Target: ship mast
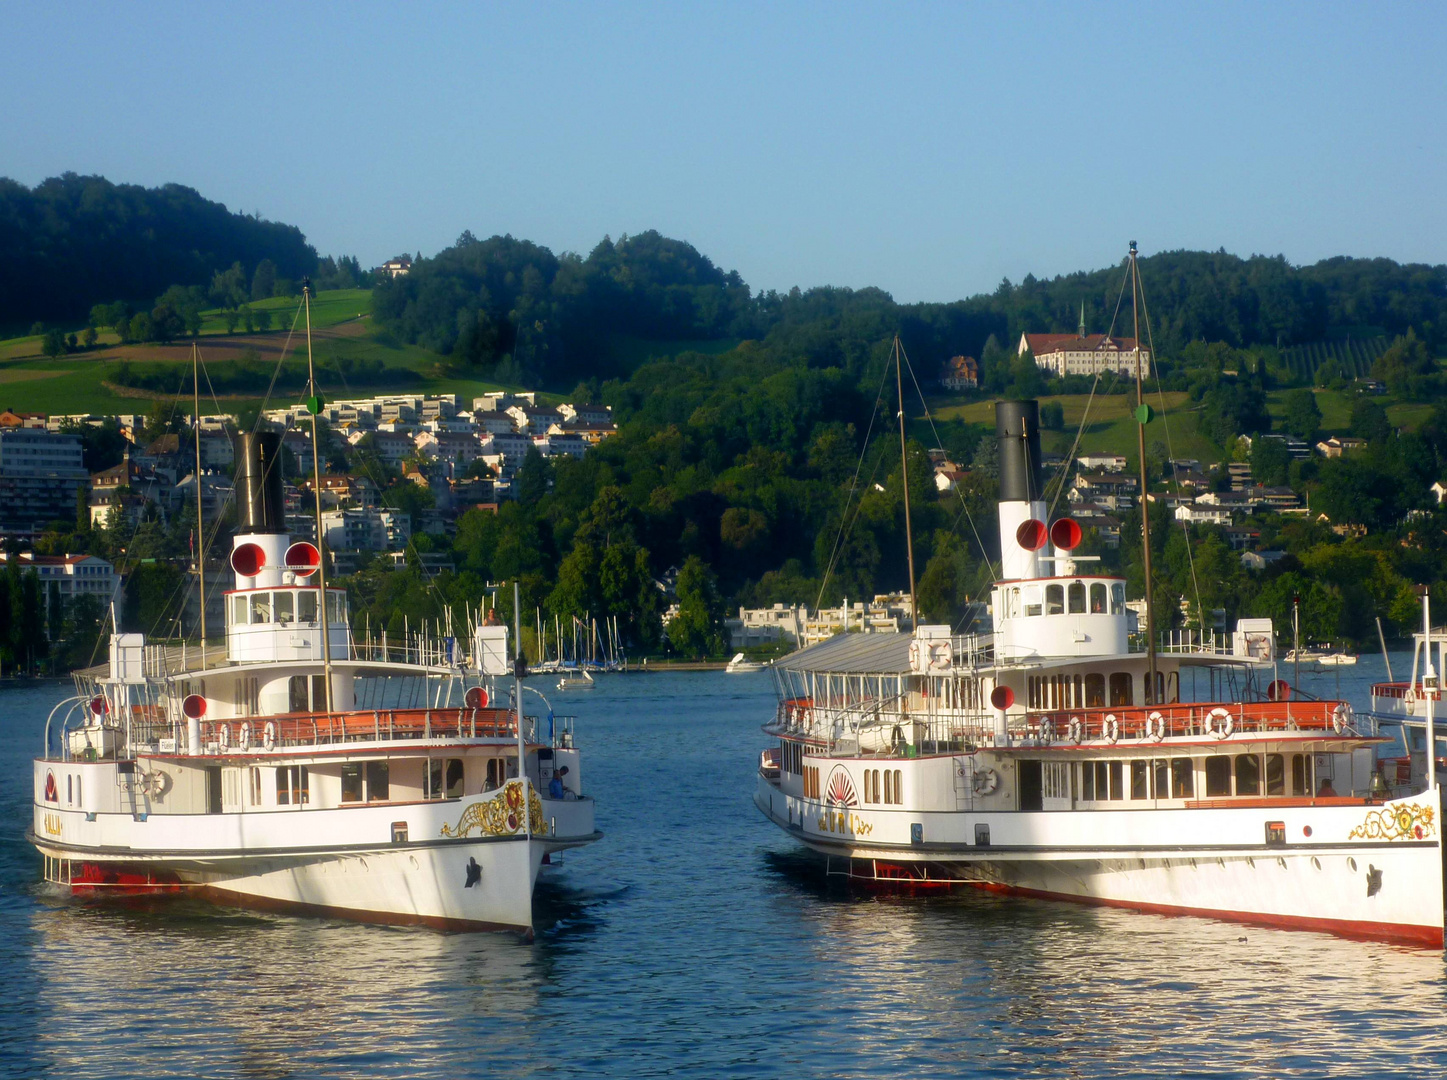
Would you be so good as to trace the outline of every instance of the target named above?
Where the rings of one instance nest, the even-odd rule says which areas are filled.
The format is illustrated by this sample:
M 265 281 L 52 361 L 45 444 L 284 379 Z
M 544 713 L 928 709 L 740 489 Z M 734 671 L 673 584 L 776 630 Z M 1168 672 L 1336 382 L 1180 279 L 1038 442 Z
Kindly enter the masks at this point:
M 306 329 L 308 372 L 308 392 L 307 407 L 312 423 L 313 484 L 315 500 L 315 515 L 318 558 L 317 576 L 319 617 L 320 621 L 325 689 L 325 709 L 328 714 L 332 713 L 333 698 L 330 647 L 330 622 L 327 602 L 325 545 L 322 521 L 321 482 L 319 455 L 318 416 L 323 406 L 316 388 L 310 317 L 311 282 L 307 278 L 303 283 L 303 294 L 306 317 Z
M 1157 664 L 1154 628 L 1153 593 L 1148 494 L 1148 477 L 1145 450 L 1145 426 L 1150 417 L 1150 411 L 1143 398 L 1143 368 L 1140 344 L 1139 316 L 1141 301 L 1136 242 L 1131 240 L 1129 247 L 1130 276 L 1131 280 L 1136 384 L 1140 495 L 1146 612 L 1146 634 L 1148 666 L 1147 704 L 1158 703 Z
M 915 585 L 916 579 L 912 535 L 907 465 L 907 453 L 905 429 L 905 414 L 902 389 L 902 351 L 899 338 L 896 333 L 893 345 L 896 370 L 897 393 L 899 409 L 898 416 L 901 451 L 901 460 L 905 526 L 908 561 L 911 630 L 917 629 L 918 623 Z
M 204 565 L 206 538 L 202 508 L 202 488 L 199 399 L 199 351 L 193 339 L 193 401 L 194 417 L 193 436 L 196 462 L 195 471 L 197 527 L 197 564 L 200 618 L 199 628 L 200 634 L 201 670 L 206 670 L 207 629 L 206 624 L 206 602 L 204 584 Z

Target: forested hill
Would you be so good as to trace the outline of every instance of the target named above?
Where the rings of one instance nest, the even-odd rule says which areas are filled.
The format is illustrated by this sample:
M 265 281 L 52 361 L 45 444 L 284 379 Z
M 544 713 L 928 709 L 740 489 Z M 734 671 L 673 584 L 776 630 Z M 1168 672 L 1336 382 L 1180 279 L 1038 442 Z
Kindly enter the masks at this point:
M 318 256 L 297 227 L 232 212 L 185 186 L 170 184 L 157 188 L 115 184 L 102 177 L 66 174 L 31 187 L 0 177 L 0 326 L 29 325 L 33 320 L 54 321 L 82 320 L 94 304 L 120 300 L 148 303 L 172 285 L 207 287 L 215 273 L 239 261 L 248 271 L 269 258 L 281 277 L 296 278 L 315 272 Z
M 451 357 L 457 366 L 489 372 L 499 379 L 568 388 L 579 378 L 625 376 L 648 349 L 622 353 L 608 345 L 610 334 L 658 342 L 759 339 L 809 366 L 858 369 L 858 361 L 898 330 L 911 354 L 926 366 L 960 353 L 981 356 L 991 335 L 1005 348 L 1023 332 L 1069 331 L 1077 327 L 1082 303 L 1092 333 L 1109 328 L 1123 281 L 1120 266 L 1043 280 L 1004 281 L 994 293 L 947 303 L 901 305 L 879 289 L 821 288 L 752 294 L 737 274 L 723 271 L 688 244 L 649 232 L 599 244 L 585 259 L 505 236 L 479 241 L 469 233 L 434 258 L 417 261 L 410 275 L 378 285 L 373 309 L 384 328 Z M 1436 348 L 1447 333 L 1447 266 L 1403 265 L 1388 259 L 1335 258 L 1297 268 L 1283 258 L 1180 251 L 1140 260 L 1157 346 L 1164 355 L 1194 340 L 1247 346 L 1286 346 L 1343 336 L 1396 335 L 1412 326 Z M 1116 333 L 1129 332 L 1128 297 Z

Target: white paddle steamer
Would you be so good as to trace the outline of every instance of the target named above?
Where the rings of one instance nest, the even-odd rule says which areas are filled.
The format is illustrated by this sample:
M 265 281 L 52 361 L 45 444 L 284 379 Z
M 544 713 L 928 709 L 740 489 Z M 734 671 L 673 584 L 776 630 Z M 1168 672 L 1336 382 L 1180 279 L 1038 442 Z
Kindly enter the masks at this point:
M 781 704 L 765 732 L 779 741 L 762 755 L 755 802 L 771 822 L 828 859 L 829 871 L 879 887 L 942 888 L 957 885 L 1173 914 L 1188 914 L 1442 947 L 1444 911 L 1439 791 L 1434 773 L 1389 792 L 1374 765 L 1375 727 L 1342 702 L 1293 700 L 1286 683 L 1275 680 L 1271 621 L 1242 619 L 1229 639 L 1179 640 L 1157 651 L 1137 631 L 1122 578 L 1088 573 L 1086 560 L 1071 556 L 1081 531 L 1068 517 L 1049 525 L 1041 485 L 1036 402 L 997 403 L 1001 498 L 998 509 L 1003 571 L 993 588 L 991 632 L 962 636 L 945 627 L 918 626 L 912 633 L 837 636 L 773 664 Z M 1437 693 L 1414 675 L 1420 693 Z
M 595 841 L 594 806 L 581 789 L 581 764 L 569 721 L 525 716 L 509 656 L 508 630 L 500 624 L 476 627 L 468 665 L 454 641 L 373 645 L 353 641 L 344 589 L 326 588 L 319 550 L 284 533 L 279 436 L 262 434 L 239 438 L 237 483 L 245 525 L 232 543 L 236 588 L 226 594 L 225 656 L 149 645 L 139 633 L 113 636 L 108 668 L 76 675 L 76 695 L 56 706 L 47 724 L 44 756 L 35 760 L 32 841 L 44 856 L 45 878 L 79 894 L 124 894 L 196 891 L 226 902 L 446 929 L 505 929 L 531 934 L 533 889 L 540 867 L 554 852 Z

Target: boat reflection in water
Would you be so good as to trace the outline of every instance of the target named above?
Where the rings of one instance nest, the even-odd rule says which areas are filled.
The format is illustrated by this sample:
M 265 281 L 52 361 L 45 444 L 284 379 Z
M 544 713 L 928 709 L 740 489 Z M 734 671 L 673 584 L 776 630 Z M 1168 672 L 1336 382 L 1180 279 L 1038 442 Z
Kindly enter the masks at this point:
M 545 980 L 533 952 L 512 938 L 492 935 L 442 935 L 424 929 L 375 927 L 340 921 L 297 919 L 225 909 L 189 899 L 154 901 L 151 909 L 121 909 L 67 899 L 36 908 L 29 924 L 34 946 L 27 951 L 34 997 L 12 1021 L 31 1028 L 27 1075 L 212 1075 L 291 1076 L 301 1067 L 308 1073 L 393 1074 L 415 1070 L 430 1075 L 474 1074 L 482 1064 L 479 1047 L 485 1045 L 486 1061 L 519 1071 L 538 1054 L 533 1029 Z M 129 1047 L 135 1069 L 115 1059 L 116 1047 Z
M 1441 955 L 1409 947 L 1223 923 L 1211 919 L 1149 915 L 1057 901 L 1023 900 L 970 890 L 931 895 L 861 898 L 858 890 L 828 883 L 820 862 L 803 852 L 766 855 L 764 870 L 783 885 L 774 894 L 775 916 L 785 926 L 803 917 L 811 926 L 791 928 L 795 972 L 819 974 L 808 1016 L 795 1017 L 802 1028 L 816 1021 L 830 1030 L 838 1065 L 871 1058 L 871 1075 L 911 1073 L 924 1060 L 945 1076 L 997 1071 L 1009 1075 L 1441 1075 L 1447 1042 L 1442 1026 L 1415 1022 L 1440 1013 L 1446 998 Z M 1409 1036 L 1382 1021 L 1389 1016 L 1413 1018 Z

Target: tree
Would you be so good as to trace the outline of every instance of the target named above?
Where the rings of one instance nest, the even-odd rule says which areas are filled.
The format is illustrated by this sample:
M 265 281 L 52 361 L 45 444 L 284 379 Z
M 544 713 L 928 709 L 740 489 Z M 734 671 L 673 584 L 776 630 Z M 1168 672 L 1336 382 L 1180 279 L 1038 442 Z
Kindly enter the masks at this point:
M 676 588 L 679 605 L 678 614 L 667 624 L 667 636 L 674 649 L 685 655 L 700 659 L 710 655 L 721 655 L 727 647 L 723 631 L 724 608 L 713 573 L 699 556 L 690 556 L 680 570 Z
M 1322 414 L 1316 400 L 1315 393 L 1309 389 L 1299 389 L 1286 393 L 1285 401 L 1284 426 L 1287 432 L 1309 443 L 1315 442 L 1321 425 Z
M 88 349 L 94 347 L 97 341 L 98 335 L 96 327 L 92 325 L 86 327 L 82 334 L 82 339 L 84 346 Z
M 42 343 L 42 353 L 48 358 L 53 359 L 65 354 L 65 334 L 59 329 L 51 329 L 45 333 Z
M 254 317 L 256 328 L 261 331 L 269 330 L 272 324 L 272 315 L 269 309 L 261 308 L 255 310 Z
M 1039 413 L 1041 428 L 1047 430 L 1062 430 L 1064 426 L 1064 412 L 1062 404 L 1057 401 L 1048 401 L 1041 404 Z
M 1385 442 L 1393 433 L 1394 429 L 1381 405 L 1370 399 L 1364 398 L 1359 400 L 1353 405 L 1350 422 L 1350 429 L 1352 434 L 1373 444 Z
M 264 258 L 258 263 L 252 280 L 251 291 L 251 300 L 258 301 L 271 298 L 273 294 L 277 275 L 275 264 L 268 258 Z
M 519 467 L 514 481 L 517 487 L 517 498 L 520 504 L 526 507 L 534 506 L 546 495 L 551 484 L 551 465 L 535 446 L 528 449 L 522 463 Z
M 1396 394 L 1403 395 L 1407 393 L 1413 378 L 1431 374 L 1436 369 L 1426 343 L 1417 338 L 1414 329 L 1409 327 L 1406 335 L 1397 337 L 1392 344 L 1373 364 L 1372 374 L 1383 382 Z
M 227 335 L 234 333 L 241 319 L 241 314 L 239 310 L 234 308 L 229 308 L 225 310 L 223 317 L 225 323 Z
M 1290 453 L 1283 439 L 1258 436 L 1252 442 L 1250 457 L 1251 475 L 1257 483 L 1266 486 L 1284 486 L 1288 481 L 1291 458 Z

